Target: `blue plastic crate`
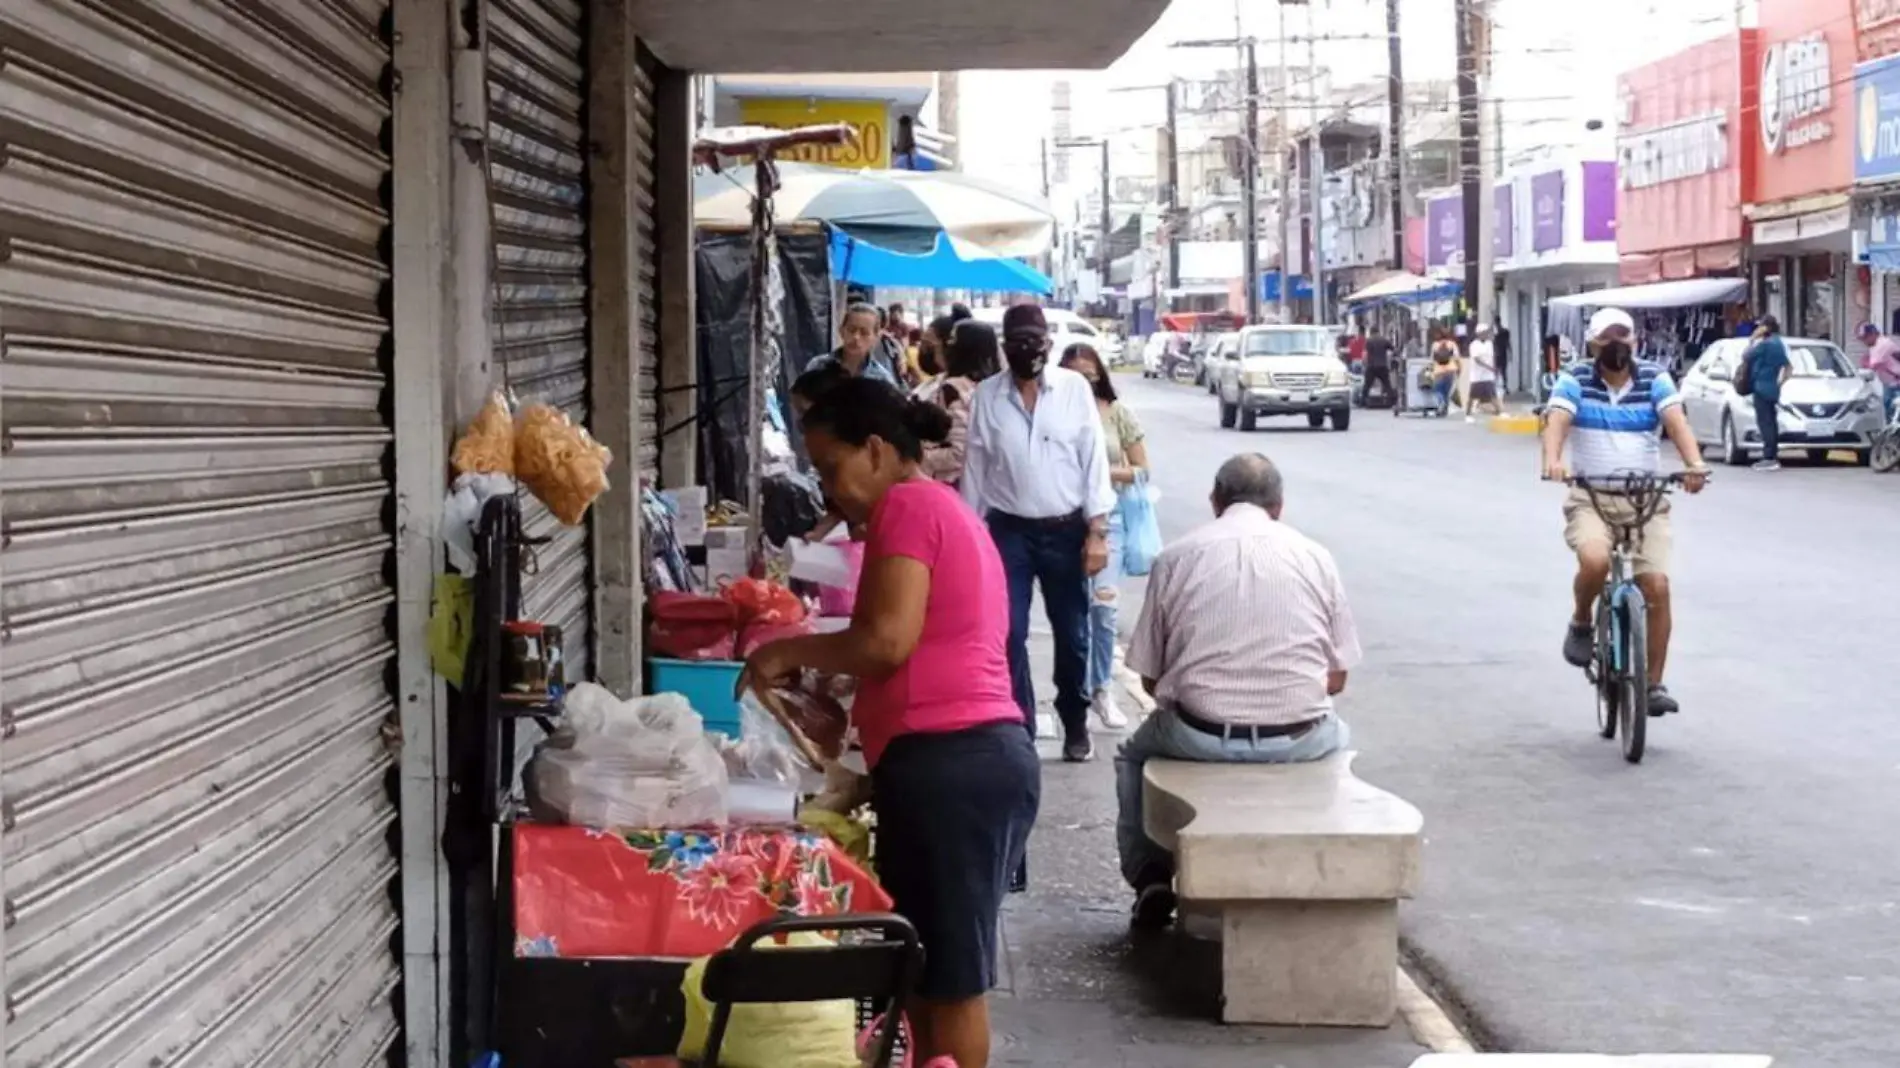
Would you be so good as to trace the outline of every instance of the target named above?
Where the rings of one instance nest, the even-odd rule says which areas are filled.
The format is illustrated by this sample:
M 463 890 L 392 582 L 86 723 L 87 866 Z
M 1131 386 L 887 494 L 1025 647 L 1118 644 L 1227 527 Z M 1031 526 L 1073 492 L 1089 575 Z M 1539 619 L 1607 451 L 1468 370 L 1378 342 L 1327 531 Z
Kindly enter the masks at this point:
M 665 658 L 650 658 L 648 662 L 652 693 L 679 693 L 685 697 L 702 718 L 706 730 L 721 733 L 730 738 L 738 738 L 741 733 L 741 718 L 739 706 L 733 692 L 744 662 L 719 660 L 693 661 Z

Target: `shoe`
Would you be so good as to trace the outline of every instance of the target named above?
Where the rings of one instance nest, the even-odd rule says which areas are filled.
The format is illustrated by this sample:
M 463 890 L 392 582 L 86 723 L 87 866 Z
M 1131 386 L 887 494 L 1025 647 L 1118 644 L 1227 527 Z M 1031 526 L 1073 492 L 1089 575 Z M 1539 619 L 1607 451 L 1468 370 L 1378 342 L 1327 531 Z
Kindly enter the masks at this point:
M 1656 717 L 1680 712 L 1679 704 L 1662 684 L 1649 686 L 1647 703 L 1649 716 Z
M 1569 626 L 1563 645 L 1563 657 L 1568 664 L 1580 668 L 1586 668 L 1594 661 L 1596 653 L 1594 632 L 1592 624 L 1581 624 L 1573 621 Z
M 1091 703 L 1092 710 L 1105 729 L 1119 731 L 1127 728 L 1128 720 L 1110 689 L 1104 688 L 1096 691 Z
M 1475 424 L 1476 421 L 1474 416 L 1467 415 L 1464 420 L 1466 424 Z
M 1009 883 L 1008 892 L 1012 894 L 1026 893 L 1028 886 L 1026 855 L 1023 860 L 1012 872 Z
M 1089 734 L 1084 730 L 1066 737 L 1063 747 L 1063 760 L 1069 763 L 1087 763 L 1093 759 L 1094 749 Z
M 1170 881 L 1157 881 L 1145 885 L 1138 891 L 1129 926 L 1138 930 L 1158 930 L 1166 927 L 1172 922 L 1177 904 L 1177 898 Z
M 1770 460 L 1761 460 L 1752 465 L 1752 470 L 1767 472 L 1777 471 L 1781 470 L 1781 466 L 1778 461 Z

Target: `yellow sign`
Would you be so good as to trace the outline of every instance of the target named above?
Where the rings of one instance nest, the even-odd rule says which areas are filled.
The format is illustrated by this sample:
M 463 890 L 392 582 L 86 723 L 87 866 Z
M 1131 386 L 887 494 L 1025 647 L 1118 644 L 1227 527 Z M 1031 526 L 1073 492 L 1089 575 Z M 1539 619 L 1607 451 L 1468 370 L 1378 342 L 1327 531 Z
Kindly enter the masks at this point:
M 784 150 L 779 158 L 850 169 L 868 168 L 881 169 L 889 167 L 891 132 L 888 103 L 878 101 L 814 99 L 801 98 L 744 98 L 740 99 L 741 121 L 746 124 L 782 129 L 839 123 L 850 125 L 856 135 L 856 143 L 840 145 L 803 145 Z

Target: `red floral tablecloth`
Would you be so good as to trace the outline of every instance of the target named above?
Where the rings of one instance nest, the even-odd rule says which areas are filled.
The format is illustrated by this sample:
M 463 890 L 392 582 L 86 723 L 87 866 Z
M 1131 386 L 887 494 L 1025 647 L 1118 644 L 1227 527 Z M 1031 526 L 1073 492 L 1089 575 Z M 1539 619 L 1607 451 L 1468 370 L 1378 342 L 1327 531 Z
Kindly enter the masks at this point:
M 816 915 L 889 910 L 892 900 L 826 836 L 802 827 L 762 827 L 605 831 L 563 826 L 519 824 L 514 826 L 515 954 L 522 957 L 596 958 L 609 957 L 696 957 L 718 952 L 751 925 L 783 914 Z

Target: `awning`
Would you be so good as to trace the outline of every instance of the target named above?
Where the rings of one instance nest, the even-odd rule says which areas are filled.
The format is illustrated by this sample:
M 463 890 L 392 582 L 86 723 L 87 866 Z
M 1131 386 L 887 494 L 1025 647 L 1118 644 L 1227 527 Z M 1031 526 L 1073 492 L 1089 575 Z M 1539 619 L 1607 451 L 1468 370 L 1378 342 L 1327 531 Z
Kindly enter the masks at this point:
M 1678 308 L 1737 302 L 1746 298 L 1747 280 L 1726 278 L 1714 279 L 1705 278 L 1661 282 L 1653 284 L 1604 289 L 1550 299 L 1550 307 L 1587 308 L 1616 307 L 1628 309 Z
M 956 289 L 990 292 L 1050 293 L 1052 286 L 1049 277 L 1019 261 L 996 256 L 981 247 L 940 234 L 935 248 L 930 254 L 912 255 L 891 251 L 857 239 L 835 228 L 831 232 L 833 270 L 844 281 L 862 285 L 928 289 Z
M 1400 303 L 1409 304 L 1427 303 L 1455 297 L 1462 289 L 1461 282 L 1437 280 L 1408 272 L 1398 272 L 1348 295 L 1344 300 L 1348 304 Z

